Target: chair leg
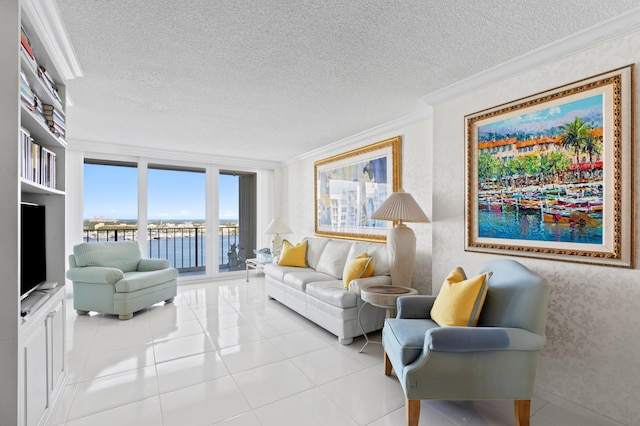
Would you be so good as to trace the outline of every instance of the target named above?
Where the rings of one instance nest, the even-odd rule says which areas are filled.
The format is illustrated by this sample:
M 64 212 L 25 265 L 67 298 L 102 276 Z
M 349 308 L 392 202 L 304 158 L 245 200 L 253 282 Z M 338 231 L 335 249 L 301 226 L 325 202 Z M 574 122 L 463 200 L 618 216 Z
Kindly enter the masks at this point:
M 515 422 L 516 426 L 530 426 L 530 410 L 531 400 L 515 400 L 514 404 Z
M 412 400 L 406 399 L 406 408 L 407 426 L 418 426 L 420 414 L 420 400 Z
M 165 303 L 170 303 L 174 302 L 174 297 L 172 297 L 166 300 L 165 299 Z
M 386 376 L 390 376 L 392 371 L 392 365 L 386 351 L 383 351 L 384 355 L 384 373 Z
M 132 318 L 133 317 L 133 313 L 128 313 L 130 314 L 119 315 L 119 319 L 125 321 L 123 320 L 128 320 Z

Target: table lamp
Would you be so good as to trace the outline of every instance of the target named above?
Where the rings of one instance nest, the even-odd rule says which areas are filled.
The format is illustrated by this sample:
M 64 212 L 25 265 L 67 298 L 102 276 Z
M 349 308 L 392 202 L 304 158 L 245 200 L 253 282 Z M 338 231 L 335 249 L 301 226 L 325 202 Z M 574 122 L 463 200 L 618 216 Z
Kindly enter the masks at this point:
M 389 230 L 387 237 L 387 244 L 392 284 L 411 287 L 412 282 L 416 250 L 416 239 L 414 231 L 402 222 L 429 223 L 428 217 L 410 194 L 402 190 L 392 193 L 372 215 L 371 219 L 397 221 L 399 222 Z
M 282 250 L 283 239 L 279 234 L 288 234 L 293 232 L 278 216 L 269 223 L 267 227 L 264 231 L 265 234 L 275 234 L 272 238 L 270 248 L 272 257 L 279 256 Z

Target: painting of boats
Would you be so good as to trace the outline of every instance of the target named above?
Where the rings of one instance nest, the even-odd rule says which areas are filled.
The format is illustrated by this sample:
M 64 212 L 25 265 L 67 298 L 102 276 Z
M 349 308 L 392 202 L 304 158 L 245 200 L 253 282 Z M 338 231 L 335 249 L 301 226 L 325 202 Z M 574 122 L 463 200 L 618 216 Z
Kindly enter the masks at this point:
M 480 212 L 488 211 L 493 214 L 479 214 L 479 237 L 488 237 L 499 235 L 508 239 L 525 239 L 540 238 L 544 241 L 577 242 L 602 244 L 603 176 L 602 172 L 603 158 L 602 132 L 603 120 L 603 95 L 596 95 L 556 107 L 541 109 L 529 114 L 479 127 L 478 132 L 478 208 Z M 496 218 L 497 214 L 503 214 L 509 219 L 504 226 L 496 226 L 505 222 Z M 556 226 L 572 228 L 575 232 L 555 230 Z M 521 214 L 527 215 L 527 226 L 522 226 Z
M 467 185 L 466 197 L 467 225 L 466 250 L 496 252 L 511 250 L 552 258 L 559 257 L 584 256 L 588 262 L 600 258 L 630 259 L 629 253 L 622 254 L 623 227 L 629 232 L 632 205 L 623 194 L 631 195 L 631 178 L 630 132 L 622 125 L 623 119 L 630 120 L 633 114 L 620 112 L 631 104 L 628 98 L 618 99 L 613 95 L 633 77 L 627 69 L 623 78 L 616 74 L 602 79 L 595 78 L 587 84 L 575 84 L 498 107 L 467 116 Z M 624 260 L 625 267 L 631 260 Z

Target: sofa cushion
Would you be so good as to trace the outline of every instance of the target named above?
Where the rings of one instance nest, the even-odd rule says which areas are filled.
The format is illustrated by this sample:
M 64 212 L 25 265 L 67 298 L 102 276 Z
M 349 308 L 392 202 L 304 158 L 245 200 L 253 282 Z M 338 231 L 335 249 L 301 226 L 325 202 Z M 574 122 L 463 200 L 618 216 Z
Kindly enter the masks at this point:
M 347 257 L 348 260 L 352 259 L 365 251 L 373 260 L 374 266 L 373 276 L 386 275 L 390 275 L 390 269 L 387 245 L 382 243 L 373 242 L 355 241 L 352 246 Z
M 435 328 L 439 328 L 438 324 L 432 320 L 426 319 L 409 319 L 387 318 L 385 324 L 383 332 L 385 335 L 383 340 L 392 339 L 393 343 L 392 347 L 400 351 L 399 356 L 403 365 L 407 365 L 416 360 L 423 350 L 426 330 Z
M 295 246 L 285 239 L 283 242 L 283 248 L 278 264 L 284 266 L 307 267 L 306 255 L 307 253 L 307 241 L 300 243 L 296 244 Z
M 141 258 L 141 252 L 137 241 L 123 241 L 121 242 L 105 242 L 85 243 L 79 244 L 74 246 L 73 251 L 77 267 L 98 266 L 116 268 L 126 273 L 127 272 L 135 271 Z
M 329 239 L 320 237 L 308 237 L 303 240 L 307 241 L 307 263 L 310 268 L 317 269 L 317 265 L 321 255 Z
M 487 282 L 488 274 L 484 273 L 469 279 L 467 279 L 462 269 L 458 267 L 451 272 L 445 280 L 437 296 L 430 313 L 433 320 L 437 322 L 440 326 L 476 326 L 480 312 L 486 298 L 488 287 Z
M 154 271 L 138 272 L 126 272 L 123 279 L 115 283 L 116 292 L 121 293 L 127 293 L 151 287 L 176 279 L 178 275 L 177 269 L 171 268 Z
M 329 275 L 312 270 L 307 268 L 303 269 L 298 268 L 298 270 L 289 272 L 284 274 L 283 282 L 287 285 L 305 293 L 307 284 L 311 282 L 326 281 L 332 281 L 336 279 Z
M 348 255 L 352 245 L 350 241 L 329 240 L 326 245 L 319 259 L 316 269 L 318 272 L 322 272 L 330 275 L 337 279 L 342 279 L 344 266 L 346 262 Z
M 283 282 L 285 274 L 292 272 L 301 271 L 302 269 L 307 270 L 312 270 L 309 268 L 304 268 L 284 266 L 269 263 L 264 265 L 263 271 L 265 275 L 270 277 L 278 281 Z
M 343 282 L 340 280 L 331 280 L 333 281 L 315 282 L 308 283 L 306 287 L 306 294 L 331 305 L 341 308 L 352 308 L 357 306 L 357 294 L 344 288 Z
M 369 277 L 373 274 L 374 268 L 374 264 L 372 258 L 367 255 L 367 253 L 363 253 L 352 260 L 347 261 L 343 273 L 343 279 L 344 287 L 348 288 L 351 282 L 356 279 L 364 277 Z

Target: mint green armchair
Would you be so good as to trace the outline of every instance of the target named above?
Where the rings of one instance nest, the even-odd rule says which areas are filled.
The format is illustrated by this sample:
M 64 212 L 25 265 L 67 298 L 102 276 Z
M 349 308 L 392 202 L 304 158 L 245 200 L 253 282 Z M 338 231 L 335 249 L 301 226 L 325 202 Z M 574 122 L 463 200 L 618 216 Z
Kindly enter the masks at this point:
M 132 241 L 110 242 L 84 243 L 74 246 L 74 253 L 69 256 L 69 269 L 66 275 L 73 283 L 74 308 L 79 315 L 85 315 L 92 311 L 118 315 L 121 320 L 129 320 L 133 313 L 159 302 L 171 303 L 177 293 L 177 269 L 169 267 L 169 261 L 164 259 L 143 259 L 138 242 Z
M 407 425 L 418 426 L 421 399 L 454 400 L 514 399 L 516 426 L 529 426 L 530 400 L 533 392 L 539 351 L 544 347 L 546 340 L 545 334 L 546 314 L 549 301 L 549 285 L 545 280 L 518 262 L 508 259 L 501 259 L 485 264 L 480 273 L 491 272 L 487 296 L 476 327 L 441 327 L 430 318 L 430 311 L 436 296 L 404 296 L 397 300 L 398 317 L 386 319 L 382 334 L 386 376 L 394 371 L 404 391 L 406 399 Z

